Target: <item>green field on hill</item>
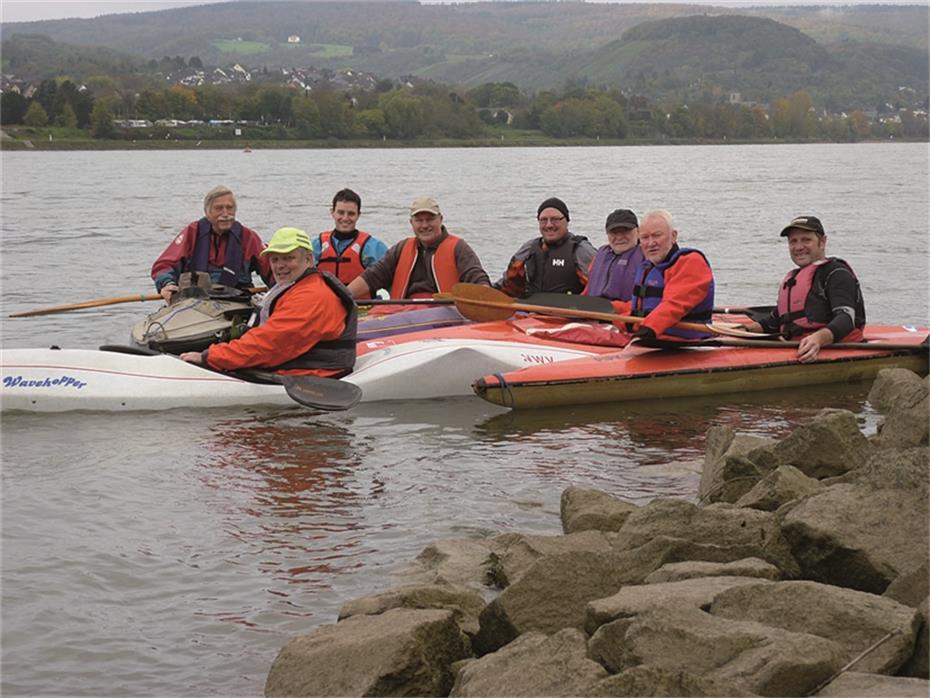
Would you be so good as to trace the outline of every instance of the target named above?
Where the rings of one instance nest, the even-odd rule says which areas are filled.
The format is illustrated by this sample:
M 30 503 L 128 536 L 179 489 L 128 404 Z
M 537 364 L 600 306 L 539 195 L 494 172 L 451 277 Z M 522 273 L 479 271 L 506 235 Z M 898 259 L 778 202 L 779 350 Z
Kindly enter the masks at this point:
M 235 53 L 245 55 L 253 55 L 265 52 L 271 47 L 267 44 L 260 42 L 235 39 L 236 40 L 222 40 L 214 41 L 213 44 L 219 50 L 226 53 Z

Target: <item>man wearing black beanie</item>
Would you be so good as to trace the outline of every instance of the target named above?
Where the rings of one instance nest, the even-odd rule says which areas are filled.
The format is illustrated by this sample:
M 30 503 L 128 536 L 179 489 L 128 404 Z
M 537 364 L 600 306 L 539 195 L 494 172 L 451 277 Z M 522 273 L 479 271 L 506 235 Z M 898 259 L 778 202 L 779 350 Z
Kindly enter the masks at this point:
M 540 235 L 525 242 L 511 259 L 502 277 L 494 285 L 513 297 L 526 297 L 535 293 L 548 292 L 580 294 L 587 284 L 589 267 L 596 252 L 587 238 L 570 233 L 568 227 L 570 219 L 568 206 L 556 196 L 543 201 L 537 209 L 537 218 Z

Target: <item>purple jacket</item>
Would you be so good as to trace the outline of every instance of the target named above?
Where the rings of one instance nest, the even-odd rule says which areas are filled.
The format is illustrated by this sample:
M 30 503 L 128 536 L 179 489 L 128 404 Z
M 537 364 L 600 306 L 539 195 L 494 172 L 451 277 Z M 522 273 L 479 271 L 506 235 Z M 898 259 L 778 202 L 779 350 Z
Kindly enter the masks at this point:
M 599 248 L 590 268 L 588 282 L 584 294 L 590 296 L 599 296 L 614 300 L 631 301 L 633 287 L 635 283 L 636 272 L 644 258 L 639 244 L 619 255 L 615 254 L 609 245 L 605 245 Z

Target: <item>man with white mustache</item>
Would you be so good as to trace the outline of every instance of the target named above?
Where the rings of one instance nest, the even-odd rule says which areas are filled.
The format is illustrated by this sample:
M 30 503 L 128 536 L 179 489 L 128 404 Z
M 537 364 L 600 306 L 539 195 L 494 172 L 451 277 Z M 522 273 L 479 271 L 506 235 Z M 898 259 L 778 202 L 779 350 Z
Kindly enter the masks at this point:
M 204 217 L 191 223 L 180 232 L 153 264 L 151 274 L 158 292 L 168 303 L 179 289 L 178 282 L 181 272 L 204 272 L 209 274 L 211 283 L 240 288 L 253 287 L 252 274 L 257 272 L 268 287 L 274 285 L 274 277 L 268 260 L 260 254 L 265 246 L 258 233 L 240 224 L 236 219 L 237 204 L 232 191 L 223 185 L 212 188 L 204 197 Z

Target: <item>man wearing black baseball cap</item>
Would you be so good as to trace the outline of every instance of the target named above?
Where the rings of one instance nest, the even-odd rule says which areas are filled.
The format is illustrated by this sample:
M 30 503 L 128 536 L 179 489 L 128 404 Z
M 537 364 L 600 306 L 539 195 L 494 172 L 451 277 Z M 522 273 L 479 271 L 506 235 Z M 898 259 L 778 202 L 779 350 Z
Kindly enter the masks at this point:
M 605 224 L 607 243 L 598 249 L 589 271 L 588 283 L 583 292 L 584 295 L 605 297 L 612 301 L 617 312 L 623 314 L 630 313 L 630 305 L 636 272 L 644 257 L 638 242 L 638 220 L 634 212 L 628 209 L 616 209 L 608 215 Z
M 513 297 L 525 297 L 537 292 L 581 293 L 588 281 L 588 269 L 595 255 L 595 250 L 586 237 L 570 233 L 569 228 L 570 215 L 567 205 L 556 196 L 543 201 L 537 209 L 537 218 L 540 235 L 525 242 L 511 259 L 502 277 L 493 285 Z
M 750 329 L 763 332 L 780 332 L 784 337 L 800 341 L 797 353 L 801 363 L 816 360 L 821 347 L 837 342 L 857 342 L 865 339 L 862 330 L 866 321 L 864 304 L 859 283 L 850 265 L 842 259 L 826 256 L 827 235 L 821 222 L 816 216 L 796 216 L 779 234 L 788 238 L 789 255 L 797 267 L 787 273 L 779 287 L 776 309 L 760 322 L 751 324 Z

